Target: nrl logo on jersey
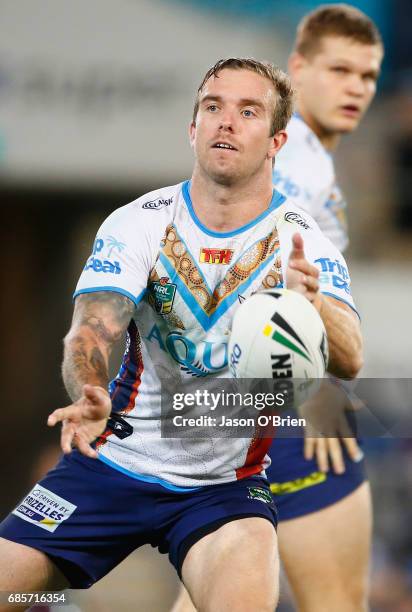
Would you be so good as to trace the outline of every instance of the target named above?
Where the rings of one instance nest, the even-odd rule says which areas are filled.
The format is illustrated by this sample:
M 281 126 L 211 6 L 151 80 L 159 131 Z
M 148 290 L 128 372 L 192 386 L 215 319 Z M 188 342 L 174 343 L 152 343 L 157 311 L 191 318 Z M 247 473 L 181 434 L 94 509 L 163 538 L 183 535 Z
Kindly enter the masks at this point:
M 310 229 L 310 227 L 303 217 L 297 213 L 295 212 L 286 212 L 284 218 L 287 222 L 291 223 L 295 223 L 299 225 L 305 229 Z
M 200 254 L 199 259 L 200 263 L 215 264 L 222 264 L 226 265 L 230 263 L 234 252 L 232 249 L 224 249 L 204 248 L 200 248 Z
M 163 277 L 156 281 L 151 283 L 149 287 L 149 302 L 158 314 L 166 314 L 170 313 L 172 309 L 176 291 L 176 284 L 170 283 L 168 281 L 168 277 Z
M 171 197 L 167 199 L 160 198 L 156 200 L 150 201 L 147 202 L 142 205 L 142 209 L 157 210 L 169 206 L 173 201 L 173 197 Z

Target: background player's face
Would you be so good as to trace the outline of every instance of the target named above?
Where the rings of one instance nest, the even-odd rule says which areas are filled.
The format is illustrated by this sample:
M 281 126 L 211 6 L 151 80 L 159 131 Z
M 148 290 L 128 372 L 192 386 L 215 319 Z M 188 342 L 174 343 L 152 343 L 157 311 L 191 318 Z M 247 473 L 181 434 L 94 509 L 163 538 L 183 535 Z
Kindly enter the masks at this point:
M 224 69 L 219 72 L 217 77 L 212 76 L 206 83 L 200 95 L 199 109 L 195 124 L 190 125 L 190 134 L 191 144 L 194 149 L 198 167 L 207 176 L 219 184 L 228 185 L 247 179 L 263 171 L 267 167 L 271 173 L 272 158 L 281 145 L 282 136 L 270 136 L 272 113 L 276 99 L 274 88 L 269 80 L 249 70 L 240 70 Z
M 322 130 L 334 133 L 346 133 L 355 130 L 374 96 L 376 89 L 376 83 L 383 55 L 382 48 L 378 45 L 363 44 L 344 37 L 326 36 L 322 41 L 319 51 L 308 59 L 294 53 L 290 61 L 290 69 L 295 88 L 297 89 L 299 110 L 315 132 Z

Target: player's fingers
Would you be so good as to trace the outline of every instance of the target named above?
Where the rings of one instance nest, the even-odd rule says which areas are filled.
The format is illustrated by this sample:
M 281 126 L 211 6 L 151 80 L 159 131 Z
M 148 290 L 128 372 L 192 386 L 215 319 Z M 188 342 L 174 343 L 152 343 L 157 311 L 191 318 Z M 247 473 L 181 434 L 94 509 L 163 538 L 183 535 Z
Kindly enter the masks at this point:
M 356 462 L 360 461 L 363 457 L 363 453 L 358 444 L 355 438 L 351 437 L 346 437 L 341 439 L 351 459 Z
M 314 456 L 316 439 L 311 437 L 305 437 L 304 442 L 304 458 L 307 460 L 312 460 Z
M 304 249 L 304 241 L 302 236 L 299 232 L 295 232 L 292 237 L 292 245 L 294 250 L 299 250 L 303 251 Z
M 337 438 L 328 438 L 327 441 L 328 450 L 330 461 L 333 471 L 337 474 L 343 474 L 345 470 L 345 465 L 344 463 L 340 440 Z
M 310 292 L 312 292 L 316 293 L 319 289 L 319 283 L 317 279 L 307 275 L 303 275 L 302 280 L 302 281 Z
M 356 442 L 355 438 L 353 436 L 353 432 L 350 426 L 347 415 L 343 412 L 340 415 L 338 423 L 338 432 L 340 437 L 343 438 L 352 439 Z
M 318 268 L 309 263 L 306 259 L 294 259 L 288 264 L 293 268 L 305 274 L 314 278 L 319 278 L 319 272 Z
M 84 437 L 78 432 L 76 432 L 74 438 L 74 442 L 78 450 L 84 455 L 91 458 L 97 458 L 97 453 L 90 445 Z
M 50 414 L 47 421 L 48 426 L 54 426 L 57 422 L 62 422 L 67 419 L 72 419 L 78 417 L 78 408 L 75 406 L 67 406 L 69 407 L 61 408 L 57 409 Z
M 304 242 L 302 237 L 299 233 L 295 233 L 292 237 L 292 249 L 289 256 L 289 262 L 298 259 L 305 259 L 304 250 Z
M 74 424 L 64 420 L 62 428 L 60 442 L 61 440 L 61 448 L 65 454 L 69 454 L 72 449 L 72 444 L 76 429 Z
M 329 464 L 328 457 L 327 447 L 325 438 L 320 437 L 316 439 L 316 448 L 315 450 L 318 467 L 321 472 L 328 472 L 329 468 Z

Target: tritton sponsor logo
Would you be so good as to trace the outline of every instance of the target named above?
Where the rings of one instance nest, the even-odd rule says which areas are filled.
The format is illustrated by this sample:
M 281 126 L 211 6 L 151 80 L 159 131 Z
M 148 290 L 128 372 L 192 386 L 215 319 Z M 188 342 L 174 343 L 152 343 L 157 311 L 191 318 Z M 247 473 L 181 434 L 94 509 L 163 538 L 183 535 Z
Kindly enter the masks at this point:
M 214 264 L 222 264 L 226 265 L 230 263 L 233 255 L 234 250 L 228 249 L 221 249 L 205 248 L 201 248 L 200 253 L 199 259 L 200 263 Z
M 169 206 L 173 201 L 173 197 L 166 199 L 160 198 L 156 200 L 150 201 L 147 202 L 142 205 L 142 209 L 157 210 Z
M 310 229 L 310 227 L 303 217 L 297 213 L 295 212 L 286 212 L 284 217 L 286 221 L 287 221 L 291 223 L 295 223 L 299 225 L 305 229 Z

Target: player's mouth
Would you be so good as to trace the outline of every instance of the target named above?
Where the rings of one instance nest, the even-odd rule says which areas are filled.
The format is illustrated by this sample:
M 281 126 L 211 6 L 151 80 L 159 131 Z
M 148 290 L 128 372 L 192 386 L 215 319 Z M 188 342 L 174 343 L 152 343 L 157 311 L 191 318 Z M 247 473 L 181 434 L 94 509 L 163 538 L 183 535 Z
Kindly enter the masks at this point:
M 342 112 L 345 116 L 353 118 L 357 118 L 359 117 L 361 113 L 361 109 L 357 105 L 353 105 L 349 104 L 341 107 Z
M 230 151 L 237 151 L 236 147 L 230 143 L 223 141 L 218 141 L 212 145 L 212 148 L 215 149 Z

